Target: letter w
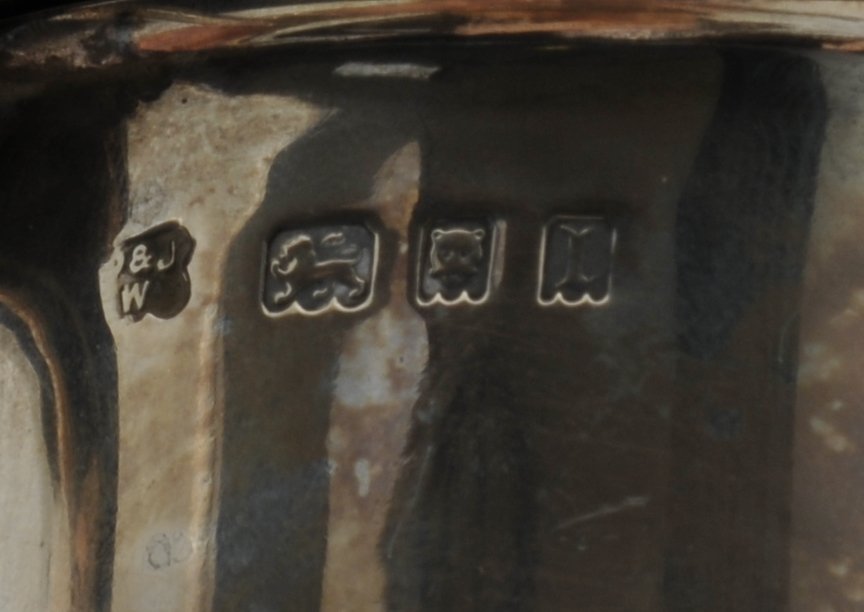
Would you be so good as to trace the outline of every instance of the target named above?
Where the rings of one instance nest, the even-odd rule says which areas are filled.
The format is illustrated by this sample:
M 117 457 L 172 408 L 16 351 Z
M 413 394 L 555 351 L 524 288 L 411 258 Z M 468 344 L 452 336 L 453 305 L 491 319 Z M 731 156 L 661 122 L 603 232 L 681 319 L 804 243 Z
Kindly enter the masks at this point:
M 150 281 L 144 281 L 143 283 L 137 282 L 126 284 L 121 288 L 121 305 L 123 315 L 128 314 L 134 310 L 135 312 L 140 311 L 144 304 Z

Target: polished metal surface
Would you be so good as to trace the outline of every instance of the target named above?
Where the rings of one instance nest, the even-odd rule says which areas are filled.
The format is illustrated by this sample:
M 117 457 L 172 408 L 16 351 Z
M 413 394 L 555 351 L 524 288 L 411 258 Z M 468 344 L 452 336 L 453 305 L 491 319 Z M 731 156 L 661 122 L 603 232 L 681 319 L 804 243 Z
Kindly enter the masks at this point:
M 864 330 L 860 246 L 864 60 L 788 46 L 561 44 L 530 38 L 256 50 L 148 58 L 100 68 L 9 68 L 0 74 L 0 504 L 0 534 L 15 553 L 0 563 L 0 610 L 217 611 L 719 611 L 846 611 L 864 602 L 858 482 L 862 389 L 856 372 Z

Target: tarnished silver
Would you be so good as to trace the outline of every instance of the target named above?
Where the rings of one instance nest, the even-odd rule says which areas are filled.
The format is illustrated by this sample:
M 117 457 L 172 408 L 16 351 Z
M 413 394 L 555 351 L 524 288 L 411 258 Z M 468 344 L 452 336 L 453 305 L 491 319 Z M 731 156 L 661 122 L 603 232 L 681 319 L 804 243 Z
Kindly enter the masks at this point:
M 157 10 L 134 2 L 76 8 L 4 22 L 0 44 L 0 538 L 0 610 L 78 612 L 380 611 L 641 612 L 801 612 L 858 609 L 864 575 L 858 477 L 863 470 L 860 353 L 864 331 L 861 153 L 864 147 L 863 59 L 845 52 L 861 49 L 861 2 L 761 2 L 573 3 L 361 2 L 209 5 L 207 14 L 173 0 Z

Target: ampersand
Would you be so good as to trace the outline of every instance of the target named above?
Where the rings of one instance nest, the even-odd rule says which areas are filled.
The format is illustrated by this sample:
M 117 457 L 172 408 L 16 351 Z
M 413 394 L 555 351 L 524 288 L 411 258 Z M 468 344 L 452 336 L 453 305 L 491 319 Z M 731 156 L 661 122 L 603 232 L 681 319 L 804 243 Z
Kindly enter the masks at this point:
M 151 262 L 152 258 L 146 245 L 144 244 L 138 244 L 133 250 L 131 260 L 129 264 L 129 269 L 131 273 L 136 274 L 143 270 L 149 270 L 151 267 Z

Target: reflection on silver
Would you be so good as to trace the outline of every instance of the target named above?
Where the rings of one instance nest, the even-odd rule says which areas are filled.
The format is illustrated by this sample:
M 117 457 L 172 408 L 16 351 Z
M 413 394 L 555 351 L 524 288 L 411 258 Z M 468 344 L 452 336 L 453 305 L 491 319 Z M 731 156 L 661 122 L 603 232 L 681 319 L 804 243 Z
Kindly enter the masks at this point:
M 395 78 L 425 80 L 429 78 L 440 70 L 440 66 L 409 63 L 383 63 L 361 62 L 348 62 L 339 66 L 334 70 L 334 74 L 342 77 L 365 78 Z

